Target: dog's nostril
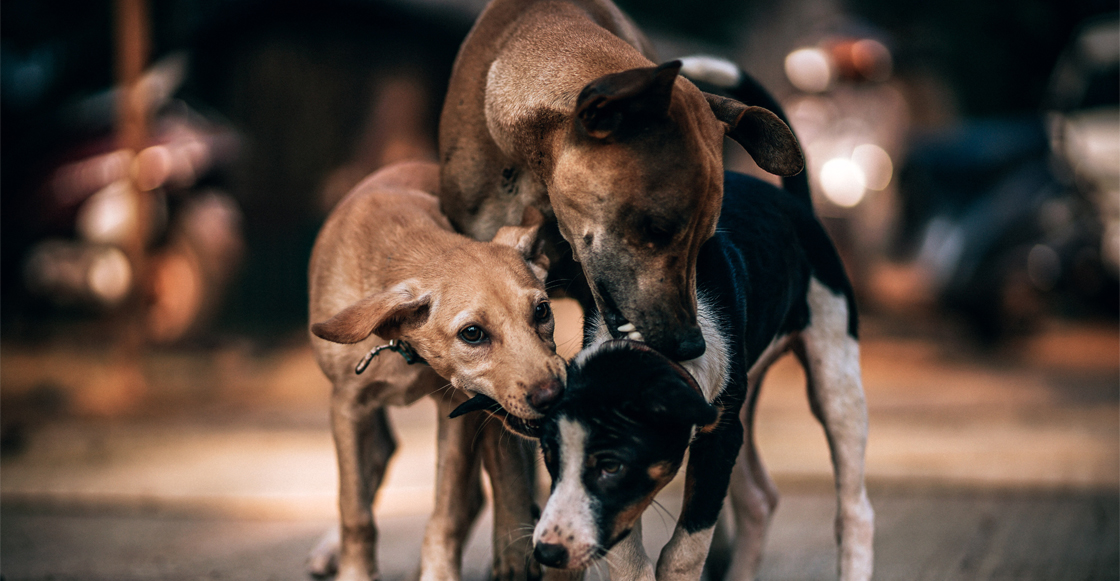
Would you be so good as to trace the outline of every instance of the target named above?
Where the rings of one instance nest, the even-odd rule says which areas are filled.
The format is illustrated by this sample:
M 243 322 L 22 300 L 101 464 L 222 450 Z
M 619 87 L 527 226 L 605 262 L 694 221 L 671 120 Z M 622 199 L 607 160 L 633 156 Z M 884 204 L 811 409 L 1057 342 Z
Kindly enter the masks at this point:
M 674 344 L 660 350 L 671 358 L 680 361 L 694 359 L 703 355 L 706 349 L 706 344 L 702 333 L 698 328 L 687 333 Z
M 558 568 L 564 568 L 567 564 L 569 555 L 567 549 L 563 546 L 558 544 L 538 543 L 534 550 L 534 555 L 538 562 L 546 566 Z
M 563 392 L 563 385 L 559 380 L 555 378 L 539 387 L 528 396 L 528 400 L 532 407 L 539 411 L 543 412 L 558 400 Z

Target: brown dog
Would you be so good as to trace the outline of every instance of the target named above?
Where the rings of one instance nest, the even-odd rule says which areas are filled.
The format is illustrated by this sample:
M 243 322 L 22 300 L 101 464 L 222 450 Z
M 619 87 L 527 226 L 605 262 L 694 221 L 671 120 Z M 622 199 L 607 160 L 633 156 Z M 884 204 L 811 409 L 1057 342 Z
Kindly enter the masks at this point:
M 531 422 L 560 395 L 565 377 L 565 361 L 555 353 L 554 324 L 543 282 L 548 267 L 537 240 L 540 216 L 528 211 L 537 223 L 500 228 L 491 243 L 478 242 L 452 232 L 433 195 L 438 183 L 438 167 L 430 163 L 405 163 L 385 168 L 365 180 L 341 201 L 323 226 L 314 248 L 309 270 L 312 343 L 319 366 L 332 382 L 331 419 L 340 472 L 341 543 L 337 557 L 338 579 L 368 581 L 377 577 L 376 529 L 370 507 L 395 444 L 384 406 L 409 404 L 425 395 L 432 395 L 439 408 L 439 440 L 436 506 L 422 544 L 421 579 L 458 579 L 463 541 L 482 504 L 479 463 L 485 464 L 495 491 L 495 578 L 525 578 L 529 538 L 518 538 L 515 527 L 531 522 L 531 484 L 524 476 L 532 460 L 518 439 L 505 435 L 499 423 L 484 424 L 482 413 L 450 421 L 447 414 L 471 393 L 488 396 L 508 410 L 507 422 Z M 391 340 L 403 341 L 430 365 L 410 364 L 393 352 L 374 357 L 363 374 L 354 368 L 372 348 Z M 312 572 L 329 573 L 330 547 L 322 547 L 312 557 Z
M 697 320 L 695 265 L 699 248 L 714 232 L 723 194 L 722 148 L 725 134 L 742 144 L 764 170 L 783 176 L 799 173 L 804 161 L 791 130 L 770 111 L 702 92 L 678 74 L 680 61 L 654 66 L 649 45 L 634 26 L 609 0 L 494 0 L 484 11 L 462 47 L 454 67 L 440 123 L 441 207 L 458 231 L 486 241 L 503 226 L 518 223 L 524 208 L 534 207 L 556 222 L 588 281 L 590 294 L 613 337 L 643 340 L 676 361 L 698 358 L 706 348 Z M 588 308 L 591 301 L 575 292 Z

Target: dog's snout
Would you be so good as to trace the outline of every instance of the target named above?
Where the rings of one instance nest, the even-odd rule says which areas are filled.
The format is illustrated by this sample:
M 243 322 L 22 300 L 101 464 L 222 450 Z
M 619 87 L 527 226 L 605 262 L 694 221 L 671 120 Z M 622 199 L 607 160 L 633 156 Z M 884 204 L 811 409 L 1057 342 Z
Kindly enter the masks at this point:
M 568 550 L 563 546 L 558 544 L 542 543 L 538 543 L 534 550 L 534 555 L 538 562 L 549 567 L 562 568 L 566 567 L 569 557 Z
M 539 386 L 530 393 L 527 398 L 531 406 L 538 411 L 543 413 L 553 405 L 559 399 L 563 392 L 564 387 L 558 378 L 554 378 Z

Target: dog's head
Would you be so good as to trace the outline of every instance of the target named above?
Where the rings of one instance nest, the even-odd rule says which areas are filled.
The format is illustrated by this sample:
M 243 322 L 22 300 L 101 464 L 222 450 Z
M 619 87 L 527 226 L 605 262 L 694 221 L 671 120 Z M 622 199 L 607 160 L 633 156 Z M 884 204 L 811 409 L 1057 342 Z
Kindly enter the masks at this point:
M 537 237 L 542 217 L 535 212 L 527 212 L 523 226 L 502 228 L 489 244 L 463 238 L 463 244 L 434 257 L 412 278 L 357 301 L 328 320 L 312 325 L 311 330 L 319 338 L 340 343 L 356 343 L 373 334 L 383 339 L 403 339 L 410 343 L 437 373 L 449 380 L 454 387 L 491 398 L 519 419 L 536 419 L 561 395 L 566 372 L 564 359 L 555 352 L 553 316 L 544 286 L 548 263 Z
M 556 139 L 564 140 L 546 171 L 550 200 L 562 233 L 585 271 L 597 304 L 614 338 L 639 337 L 674 360 L 688 360 L 702 355 L 705 343 L 696 320 L 695 267 L 700 246 L 714 234 L 723 195 L 722 148 L 725 134 L 742 144 L 762 168 L 779 175 L 795 175 L 804 166 L 801 151 L 790 129 L 770 111 L 702 92 L 679 75 L 679 60 L 658 67 L 640 68 L 603 76 L 586 85 L 578 97 L 570 127 Z
M 680 366 L 641 343 L 612 340 L 582 352 L 569 367 L 566 393 L 543 421 L 539 434 L 546 467 L 552 479 L 552 492 L 533 533 L 536 558 L 546 566 L 575 569 L 585 568 L 627 535 L 656 495 L 677 473 L 694 428 L 716 422 L 719 412 L 703 398 L 693 378 Z

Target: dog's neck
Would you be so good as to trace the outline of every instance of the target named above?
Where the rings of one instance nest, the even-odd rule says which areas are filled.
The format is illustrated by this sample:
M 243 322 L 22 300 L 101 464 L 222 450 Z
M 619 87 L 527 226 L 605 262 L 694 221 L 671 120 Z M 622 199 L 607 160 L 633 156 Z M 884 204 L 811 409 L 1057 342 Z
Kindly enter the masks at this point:
M 730 352 L 726 337 L 719 326 L 719 319 L 712 301 L 702 292 L 698 292 L 698 321 L 706 343 L 706 348 L 703 355 L 695 359 L 679 362 L 696 380 L 705 399 L 710 403 L 722 392 L 728 382 L 728 369 L 730 361 Z M 612 339 L 600 314 L 596 313 L 590 323 L 592 329 L 591 340 L 576 358 L 582 357 L 594 351 L 602 344 Z

